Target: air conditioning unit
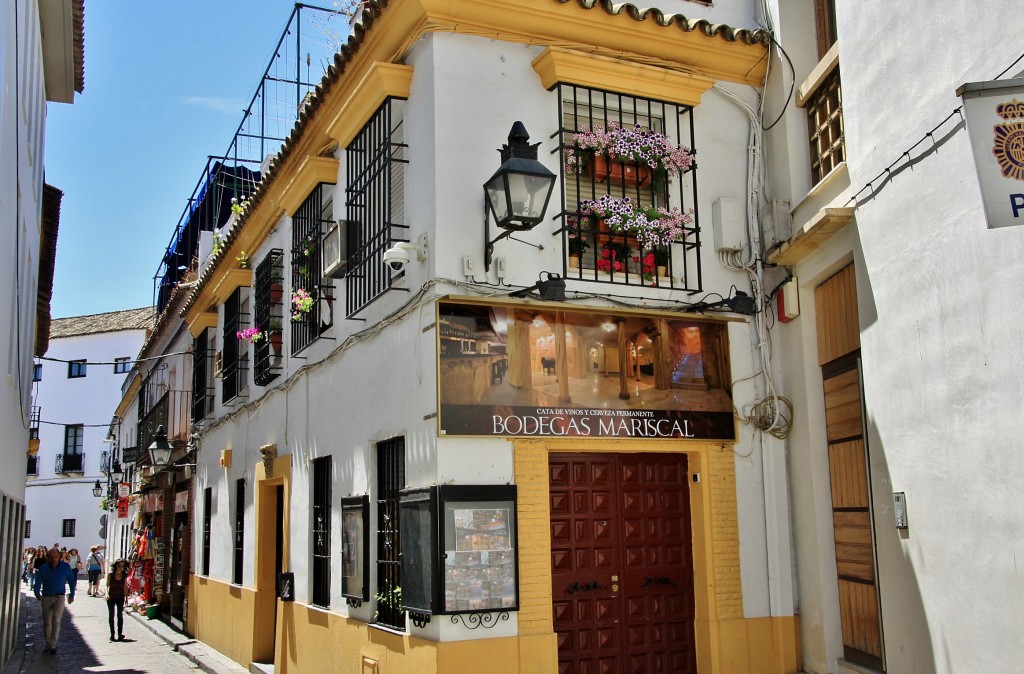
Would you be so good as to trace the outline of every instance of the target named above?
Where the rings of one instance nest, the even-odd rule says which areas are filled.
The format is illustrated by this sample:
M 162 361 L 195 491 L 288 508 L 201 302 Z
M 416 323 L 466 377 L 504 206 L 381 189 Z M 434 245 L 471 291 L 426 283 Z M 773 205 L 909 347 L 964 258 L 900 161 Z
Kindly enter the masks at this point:
M 348 229 L 351 223 L 346 220 L 337 220 L 328 230 L 324 237 L 321 247 L 321 268 L 324 279 L 344 277 L 347 271 L 347 252 L 346 247 Z
M 214 376 L 217 378 L 222 378 L 223 374 L 223 351 L 216 351 L 214 359 Z

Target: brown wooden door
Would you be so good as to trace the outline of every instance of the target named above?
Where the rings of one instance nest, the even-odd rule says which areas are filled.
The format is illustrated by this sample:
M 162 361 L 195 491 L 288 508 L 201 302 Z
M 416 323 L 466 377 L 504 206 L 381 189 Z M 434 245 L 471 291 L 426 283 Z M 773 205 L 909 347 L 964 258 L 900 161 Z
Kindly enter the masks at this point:
M 675 454 L 552 454 L 549 462 L 550 478 L 554 628 L 558 635 L 560 673 L 565 674 L 653 674 L 659 672 L 695 672 L 692 550 L 686 456 Z

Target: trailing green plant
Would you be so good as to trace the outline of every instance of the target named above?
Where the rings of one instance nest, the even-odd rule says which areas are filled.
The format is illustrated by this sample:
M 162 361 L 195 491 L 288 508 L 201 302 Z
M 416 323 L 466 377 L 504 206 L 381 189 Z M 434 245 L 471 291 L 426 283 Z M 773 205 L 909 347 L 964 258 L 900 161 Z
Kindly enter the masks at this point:
M 211 256 L 215 256 L 219 254 L 223 248 L 224 243 L 223 239 L 219 233 L 215 232 L 213 234 L 213 244 L 211 252 Z
M 393 586 L 386 582 L 385 585 L 381 591 L 374 594 L 374 598 L 377 604 L 374 615 L 374 620 L 378 619 L 379 611 L 379 606 L 384 605 L 395 611 L 401 611 L 403 607 L 402 604 L 402 587 L 397 585 Z

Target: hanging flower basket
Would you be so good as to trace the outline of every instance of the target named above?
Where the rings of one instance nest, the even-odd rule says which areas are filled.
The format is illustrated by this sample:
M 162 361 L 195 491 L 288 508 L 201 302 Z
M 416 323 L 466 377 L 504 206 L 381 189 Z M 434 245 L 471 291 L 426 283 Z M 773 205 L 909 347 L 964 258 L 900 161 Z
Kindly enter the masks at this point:
M 300 287 L 295 289 L 291 297 L 292 313 L 291 317 L 293 321 L 300 321 L 304 319 L 306 314 L 311 310 L 315 301 L 310 293 L 305 289 Z
M 645 165 L 629 161 L 615 160 L 603 155 L 598 155 L 593 158 L 592 167 L 592 176 L 595 181 L 600 183 L 607 182 L 611 184 L 632 187 L 648 185 L 654 176 L 651 168 Z
M 638 124 L 629 129 L 610 123 L 607 128 L 596 124 L 591 131 L 585 128 L 572 136 L 572 146 L 565 150 L 567 174 L 579 173 L 589 165 L 593 165 L 592 174 L 597 182 L 608 179 L 631 186 L 642 185 L 647 181 L 653 180 L 656 190 L 671 181 L 676 174 L 687 172 L 693 168 L 693 151 L 689 148 L 675 144 L 666 136 L 643 127 Z

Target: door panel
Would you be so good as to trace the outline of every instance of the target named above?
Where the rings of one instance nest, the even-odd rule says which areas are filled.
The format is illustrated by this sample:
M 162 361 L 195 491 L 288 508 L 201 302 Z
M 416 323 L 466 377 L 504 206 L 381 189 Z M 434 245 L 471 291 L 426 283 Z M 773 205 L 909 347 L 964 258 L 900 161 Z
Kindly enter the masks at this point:
M 666 454 L 608 455 L 552 454 L 550 460 L 553 604 L 555 629 L 559 636 L 559 671 L 568 674 L 595 672 L 650 674 L 658 672 L 694 672 L 696 668 L 693 631 L 694 607 L 692 571 L 692 551 L 686 459 L 684 455 Z

